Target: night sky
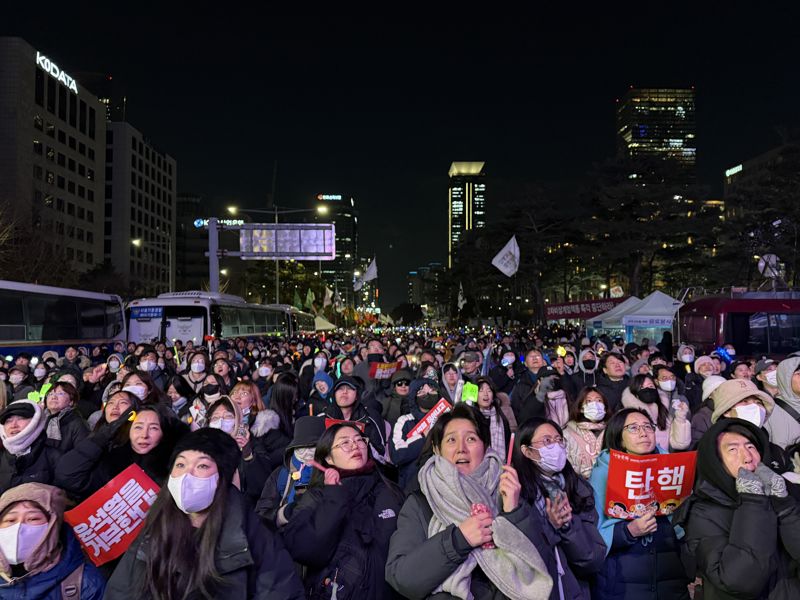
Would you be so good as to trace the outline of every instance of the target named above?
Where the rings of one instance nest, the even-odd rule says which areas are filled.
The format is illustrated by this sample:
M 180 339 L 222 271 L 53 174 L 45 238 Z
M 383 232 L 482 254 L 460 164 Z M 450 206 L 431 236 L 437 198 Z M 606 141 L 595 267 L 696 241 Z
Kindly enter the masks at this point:
M 446 261 L 447 173 L 451 161 L 487 161 L 489 216 L 502 210 L 502 198 L 492 192 L 526 180 L 578 184 L 593 164 L 615 153 L 615 101 L 631 84 L 643 87 L 696 86 L 699 180 L 720 196 L 723 170 L 780 143 L 776 126 L 798 127 L 800 98 L 797 9 L 753 10 L 754 3 L 714 3 L 714 10 L 686 3 L 638 3 L 609 10 L 607 2 L 588 13 L 580 4 L 566 3 L 563 12 L 483 13 L 464 4 L 448 8 L 451 21 L 414 11 L 382 17 L 320 13 L 309 4 L 304 14 L 259 16 L 249 11 L 205 10 L 197 4 L 124 13 L 100 4 L 76 18 L 74 4 L 38 4 L 34 13 L 6 7 L 0 34 L 21 36 L 68 71 L 104 71 L 125 82 L 128 93 L 128 121 L 178 161 L 178 191 L 200 193 L 219 206 L 263 207 L 272 183 L 273 161 L 278 160 L 277 200 L 280 206 L 309 207 L 317 192 L 353 195 L 358 205 L 362 255 L 377 253 L 384 309 L 389 310 L 405 298 L 405 272 L 431 261 Z

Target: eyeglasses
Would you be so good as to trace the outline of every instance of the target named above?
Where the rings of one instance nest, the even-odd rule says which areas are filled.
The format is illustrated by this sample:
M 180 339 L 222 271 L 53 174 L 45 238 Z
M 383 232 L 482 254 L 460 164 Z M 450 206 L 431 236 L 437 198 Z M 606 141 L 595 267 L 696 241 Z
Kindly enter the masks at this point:
M 340 449 L 345 452 L 350 452 L 356 447 L 363 448 L 367 446 L 368 442 L 368 438 L 362 437 L 358 437 L 356 438 L 350 438 L 343 440 L 339 443 L 333 446 L 332 445 L 332 449 Z
M 546 436 L 540 440 L 531 442 L 530 446 L 537 449 L 541 448 L 545 446 L 551 446 L 556 444 L 562 447 L 566 446 L 565 440 L 559 436 L 552 437 Z
M 47 394 L 46 398 L 56 397 L 57 398 L 68 398 L 69 394 L 65 392 L 61 391 L 55 391 Z
M 639 434 L 643 432 L 650 434 L 654 432 L 655 430 L 654 426 L 648 423 L 644 423 L 640 424 L 632 424 L 622 427 L 627 431 L 632 434 Z
M 406 380 L 399 380 L 394 383 L 395 388 L 396 387 L 405 387 L 409 386 L 410 382 Z

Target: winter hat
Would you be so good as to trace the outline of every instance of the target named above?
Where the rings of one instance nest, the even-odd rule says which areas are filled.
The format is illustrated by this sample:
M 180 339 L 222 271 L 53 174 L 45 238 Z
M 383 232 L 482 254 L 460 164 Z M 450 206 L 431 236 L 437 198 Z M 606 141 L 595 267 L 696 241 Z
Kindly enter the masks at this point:
M 394 385 L 397 381 L 401 381 L 405 380 L 410 382 L 413 378 L 412 374 L 408 371 L 404 369 L 400 369 L 393 374 L 391 378 L 391 384 Z
M 710 397 L 719 387 L 723 383 L 727 380 L 723 377 L 716 375 L 711 375 L 704 380 L 702 386 L 702 400 L 704 401 Z
M 207 455 L 216 463 L 221 479 L 228 483 L 232 481 L 241 459 L 241 452 L 237 444 L 230 435 L 218 429 L 203 428 L 183 436 L 176 444 L 169 462 L 169 470 L 171 471 L 177 457 L 181 452 L 190 450 L 201 452 Z
M 41 357 L 43 362 L 49 359 L 52 359 L 57 361 L 59 358 L 58 352 L 50 350 L 43 353 Z
M 713 423 L 720 419 L 722 415 L 731 409 L 741 401 L 748 397 L 755 396 L 761 400 L 766 410 L 768 416 L 772 413 L 775 403 L 772 397 L 768 394 L 762 391 L 750 380 L 736 379 L 724 381 L 716 390 L 714 398 L 715 406 L 711 419 Z
M 342 386 L 347 386 L 351 388 L 357 392 L 359 391 L 359 386 L 355 378 L 350 376 L 344 375 L 336 381 L 333 387 L 333 392 L 337 389 Z
M 757 362 L 755 369 L 755 375 L 758 375 L 771 365 L 776 363 L 776 361 L 771 359 L 763 358 Z
M 538 370 L 536 374 L 537 380 L 540 380 L 552 376 L 558 376 L 559 374 L 557 370 L 553 366 L 545 365 Z
M 286 448 L 287 454 L 299 447 L 315 447 L 319 439 L 325 431 L 325 417 L 315 416 L 302 416 L 295 422 L 293 438 Z
M 6 433 L 4 427 L 0 427 L 0 439 L 4 448 L 11 454 L 18 456 L 27 452 L 45 428 L 46 420 L 43 416 L 43 408 L 39 403 L 24 399 L 10 403 L 0 415 L 0 424 L 4 424 L 10 416 L 19 416 L 31 420 L 22 430 L 15 434 L 10 436 Z
M 707 363 L 713 367 L 713 359 L 709 356 L 700 356 L 695 360 L 694 365 L 694 372 L 699 373 L 699 369 L 703 364 Z
M 8 370 L 9 376 L 13 371 L 17 371 L 21 373 L 26 377 L 28 376 L 30 372 L 28 367 L 23 365 L 12 365 Z
M 329 395 L 334 384 L 333 379 L 323 370 L 319 370 L 314 376 L 312 382 L 312 388 L 316 391 L 316 383 L 320 381 L 324 382 L 327 386 L 327 391 L 325 394 L 325 398 Z
M 643 366 L 649 365 L 647 359 L 638 359 L 631 367 L 631 376 L 635 376 L 635 375 L 639 374 L 639 369 Z
M 10 403 L 0 414 L 0 425 L 3 425 L 11 416 L 19 416 L 28 419 L 33 418 L 36 413 L 37 404 L 26 400 L 20 400 Z

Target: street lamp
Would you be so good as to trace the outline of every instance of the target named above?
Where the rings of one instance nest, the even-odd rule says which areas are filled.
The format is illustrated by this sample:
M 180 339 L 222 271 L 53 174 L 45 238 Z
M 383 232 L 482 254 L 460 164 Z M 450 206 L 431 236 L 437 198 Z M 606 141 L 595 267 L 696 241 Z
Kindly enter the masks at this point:
M 227 206 L 227 211 L 232 215 L 236 215 L 240 212 L 248 214 L 270 214 L 274 215 L 274 224 L 278 224 L 278 216 L 284 214 L 290 214 L 314 212 L 321 215 L 326 215 L 329 211 L 328 207 L 324 205 L 319 205 L 315 208 L 311 209 L 297 209 L 281 208 L 276 205 L 272 210 L 258 209 L 243 209 L 236 206 Z M 279 271 L 279 259 L 275 258 L 275 303 L 280 304 L 279 286 L 280 282 Z
M 168 249 L 169 285 L 169 291 L 170 293 L 174 292 L 175 282 L 175 276 L 173 260 L 172 241 L 160 242 L 151 241 L 146 243 L 158 247 L 165 247 Z M 131 240 L 131 244 L 137 248 L 141 248 L 145 242 L 140 238 L 136 238 Z

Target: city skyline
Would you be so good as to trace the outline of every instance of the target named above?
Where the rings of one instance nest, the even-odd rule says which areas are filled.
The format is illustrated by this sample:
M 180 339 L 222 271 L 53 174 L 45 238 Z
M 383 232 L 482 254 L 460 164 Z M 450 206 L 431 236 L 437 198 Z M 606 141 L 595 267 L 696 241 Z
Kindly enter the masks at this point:
M 798 85 L 789 75 L 797 41 L 780 31 L 794 21 L 790 8 L 754 14 L 732 6 L 722 12 L 701 6 L 667 15 L 646 8 L 630 14 L 583 15 L 576 21 L 553 12 L 533 18 L 491 18 L 479 25 L 466 20 L 410 27 L 410 23 L 312 21 L 278 14 L 265 27 L 227 26 L 165 9 L 162 25 L 136 13 L 121 15 L 100 9 L 80 20 L 55 4 L 46 14 L 15 8 L 0 33 L 21 36 L 70 73 L 107 72 L 125 83 L 127 120 L 177 160 L 181 171 L 178 193 L 192 192 L 207 198 L 209 210 L 222 210 L 226 204 L 265 208 L 277 159 L 276 199 L 280 205 L 309 207 L 318 193 L 334 189 L 355 198 L 360 212 L 359 246 L 380 258 L 383 308 L 389 310 L 406 296 L 405 274 L 416 266 L 447 259 L 446 167 L 456 160 L 486 160 L 491 194 L 489 212 L 502 209 L 505 188 L 520 181 L 578 182 L 593 165 L 615 154 L 616 102 L 630 87 L 696 87 L 697 179 L 720 195 L 724 171 L 781 143 L 776 127 L 795 128 Z M 647 40 L 627 35 L 643 22 L 649 23 Z M 187 19 L 185 33 L 175 37 L 171 22 Z

